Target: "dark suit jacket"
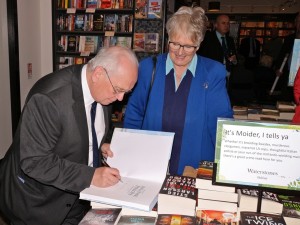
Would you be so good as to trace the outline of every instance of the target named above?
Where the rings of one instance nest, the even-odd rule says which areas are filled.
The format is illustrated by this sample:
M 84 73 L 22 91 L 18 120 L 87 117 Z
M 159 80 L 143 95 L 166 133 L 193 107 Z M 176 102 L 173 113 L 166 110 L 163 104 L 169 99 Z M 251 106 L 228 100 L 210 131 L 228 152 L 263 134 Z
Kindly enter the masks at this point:
M 216 34 L 216 31 L 211 32 L 207 31 L 205 35 L 204 39 L 200 46 L 199 50 L 197 51 L 197 55 L 198 54 L 205 57 L 218 61 L 223 64 L 224 57 L 224 53 L 222 47 L 222 46 Z M 235 53 L 236 55 L 236 50 L 233 38 L 227 35 L 226 36 L 226 40 L 228 51 L 232 51 L 234 55 Z
M 28 95 L 14 140 L 7 153 L 0 163 L 0 209 L 15 225 L 22 224 L 29 224 L 60 225 L 78 198 L 78 193 L 90 185 L 95 168 L 87 166 L 89 149 L 87 120 L 86 116 L 81 81 L 81 72 L 82 66 L 72 66 L 41 78 L 34 86 Z M 104 138 L 108 135 L 110 119 L 110 107 L 103 106 L 106 128 Z
M 248 58 L 250 50 L 250 38 L 248 37 L 241 40 L 240 48 L 239 50 L 242 55 L 246 58 Z M 255 44 L 256 46 L 254 54 L 257 59 L 259 60 L 260 54 L 260 49 L 261 45 L 259 41 L 257 39 L 253 39 L 255 40 Z

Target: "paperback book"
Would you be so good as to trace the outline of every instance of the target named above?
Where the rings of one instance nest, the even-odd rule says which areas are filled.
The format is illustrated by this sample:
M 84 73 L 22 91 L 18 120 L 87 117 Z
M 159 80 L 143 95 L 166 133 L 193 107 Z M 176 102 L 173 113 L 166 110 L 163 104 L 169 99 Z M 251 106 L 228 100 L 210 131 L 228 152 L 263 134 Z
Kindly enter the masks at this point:
M 196 212 L 196 216 L 197 224 L 208 225 L 218 224 L 223 225 L 229 224 L 232 225 L 237 225 L 239 220 L 239 219 L 236 212 L 223 211 L 211 210 L 199 210 Z
M 103 208 L 101 209 L 90 209 L 78 225 L 114 225 L 118 220 L 121 215 L 121 208 Z
M 194 216 L 183 215 L 177 214 L 158 214 L 157 220 L 156 221 L 156 225 L 196 225 L 196 217 Z
M 284 218 L 283 219 L 282 215 L 277 215 L 264 213 L 250 212 L 245 211 L 241 211 L 240 214 L 240 225 L 256 225 L 260 224 L 271 225 L 286 225 Z
M 162 17 L 161 12 L 162 14 L 162 0 L 149 0 L 148 13 L 148 18 L 152 18 L 157 19 Z
M 195 211 L 197 195 L 195 187 L 195 178 L 190 177 L 178 176 L 167 175 L 163 183 L 159 193 L 158 200 L 158 214 L 179 214 L 193 216 L 195 215 Z
M 116 224 L 117 225 L 155 225 L 156 217 L 147 216 L 129 215 L 122 215 Z

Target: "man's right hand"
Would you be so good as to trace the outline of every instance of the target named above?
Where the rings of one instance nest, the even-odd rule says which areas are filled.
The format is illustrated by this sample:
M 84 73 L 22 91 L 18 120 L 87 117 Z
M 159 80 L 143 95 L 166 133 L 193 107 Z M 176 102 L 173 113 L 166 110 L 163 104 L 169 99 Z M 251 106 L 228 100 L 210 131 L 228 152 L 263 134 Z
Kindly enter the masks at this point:
M 112 186 L 116 184 L 120 181 L 121 177 L 118 169 L 114 168 L 106 167 L 100 167 L 96 169 L 92 179 L 91 185 L 93 185 L 99 187 L 107 187 Z

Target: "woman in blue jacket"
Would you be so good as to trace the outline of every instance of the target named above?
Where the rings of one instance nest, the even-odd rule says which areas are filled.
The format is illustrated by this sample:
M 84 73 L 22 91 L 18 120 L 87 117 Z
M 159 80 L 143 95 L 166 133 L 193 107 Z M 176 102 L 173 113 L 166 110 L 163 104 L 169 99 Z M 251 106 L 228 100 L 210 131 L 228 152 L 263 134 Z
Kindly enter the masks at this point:
M 153 62 L 152 58 L 147 58 L 142 61 L 139 66 L 139 75 L 137 84 L 128 102 L 125 114 L 124 127 L 129 128 L 160 131 L 175 132 L 175 134 L 169 168 L 170 174 L 182 174 L 184 167 L 187 165 L 197 168 L 200 160 L 214 160 L 217 118 L 220 117 L 232 117 L 232 111 L 230 102 L 226 88 L 226 71 L 223 65 L 216 61 L 196 55 L 196 53 L 205 35 L 207 19 L 202 8 L 198 7 L 191 8 L 183 6 L 167 22 L 166 27 L 169 39 L 168 43 L 169 49 L 168 54 L 158 55 L 157 60 L 155 74 L 153 83 L 151 82 L 152 78 Z

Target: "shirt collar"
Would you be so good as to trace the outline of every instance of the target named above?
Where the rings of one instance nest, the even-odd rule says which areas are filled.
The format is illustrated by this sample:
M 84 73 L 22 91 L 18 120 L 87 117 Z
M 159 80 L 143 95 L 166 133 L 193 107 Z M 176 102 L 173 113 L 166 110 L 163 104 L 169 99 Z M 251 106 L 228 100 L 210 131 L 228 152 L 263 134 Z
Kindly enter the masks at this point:
M 195 54 L 189 65 L 187 69 L 190 70 L 190 71 L 195 78 L 195 74 L 197 63 L 197 54 Z M 166 66 L 166 75 L 170 73 L 169 72 L 174 68 L 174 65 L 171 59 L 170 58 L 169 54 L 167 55 Z M 186 73 L 185 71 L 184 76 Z
M 225 37 L 225 35 L 223 35 L 217 31 L 216 30 L 217 39 L 218 37 L 219 41 L 222 41 L 221 37 Z
M 87 65 L 84 65 L 81 72 L 81 76 L 82 86 L 84 101 L 85 106 L 91 105 L 95 100 L 93 98 L 90 92 L 87 81 L 86 75 Z

